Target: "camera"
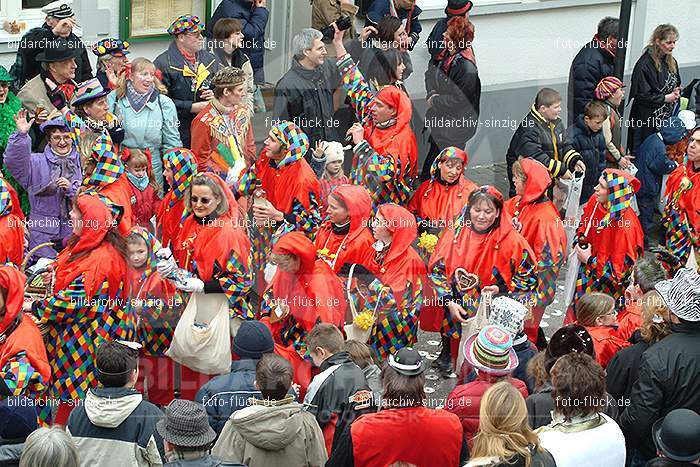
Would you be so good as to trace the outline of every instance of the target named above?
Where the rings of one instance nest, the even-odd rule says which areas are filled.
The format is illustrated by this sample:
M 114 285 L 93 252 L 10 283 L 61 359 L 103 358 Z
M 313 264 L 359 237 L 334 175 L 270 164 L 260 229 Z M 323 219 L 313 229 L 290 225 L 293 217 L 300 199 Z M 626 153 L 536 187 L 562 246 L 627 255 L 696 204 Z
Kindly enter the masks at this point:
M 352 26 L 352 22 L 350 16 L 344 16 L 335 21 L 335 23 L 339 30 L 344 31 L 348 29 Z M 334 36 L 335 32 L 332 24 L 328 25 L 320 31 L 323 35 L 323 40 L 332 40 Z

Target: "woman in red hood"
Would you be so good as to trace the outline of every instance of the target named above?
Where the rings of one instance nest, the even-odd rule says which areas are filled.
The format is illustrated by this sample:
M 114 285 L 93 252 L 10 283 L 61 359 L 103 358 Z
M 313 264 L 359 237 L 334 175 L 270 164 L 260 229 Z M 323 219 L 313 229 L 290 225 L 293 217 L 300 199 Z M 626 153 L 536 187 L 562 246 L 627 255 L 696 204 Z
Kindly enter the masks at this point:
M 46 347 L 53 374 L 50 396 L 62 402 L 54 423 L 63 423 L 77 400 L 86 398 L 87 390 L 97 385 L 94 363 L 94 354 L 101 341 L 107 339 L 135 340 L 136 334 L 136 318 L 132 312 L 127 299 L 126 281 L 127 277 L 125 240 L 118 232 L 110 208 L 98 196 L 85 194 L 77 196 L 70 214 L 74 232 L 64 250 L 60 252 L 54 266 L 55 276 L 53 287 L 53 295 L 32 304 L 32 311 L 49 330 Z
M 360 266 L 356 266 L 354 272 L 368 280 L 368 293 L 363 295 L 361 317 L 363 312 L 374 319 L 368 342 L 380 361 L 384 361 L 392 354 L 404 347 L 410 346 L 416 342 L 419 313 L 423 302 L 423 285 L 426 281 L 426 272 L 425 263 L 411 245 L 417 236 L 416 219 L 407 209 L 391 203 L 379 206 L 373 224 L 373 233 L 375 237 L 373 265 L 369 270 Z M 356 326 L 362 327 L 359 322 L 355 322 Z M 376 271 L 375 276 L 369 271 Z
M 156 214 L 156 225 L 159 239 L 162 246 L 170 246 L 171 241 L 177 236 L 187 215 L 185 208 L 185 193 L 197 171 L 196 156 L 187 148 L 173 148 L 163 153 L 163 175 L 171 189 L 165 195 Z
M 681 259 L 681 264 L 686 264 L 693 247 L 697 256 L 700 252 L 700 125 L 690 133 L 687 151 L 687 160 L 670 174 L 667 181 L 665 195 L 668 199 L 664 211 L 662 221 L 665 231 L 666 248 Z
M 310 371 L 310 362 L 304 360 L 307 352 L 305 343 L 306 335 L 318 322 L 334 324 L 342 329 L 347 304 L 344 297 L 342 284 L 328 264 L 323 259 L 316 259 L 316 249 L 312 242 L 301 232 L 290 232 L 283 235 L 272 248 L 271 260 L 277 269 L 271 283 L 263 295 L 261 305 L 261 315 L 270 317 L 271 329 L 276 343 L 296 352 L 290 354 L 294 360 L 290 360 L 294 367 L 306 366 L 306 372 Z
M 364 187 L 356 185 L 340 185 L 331 192 L 328 199 L 328 207 L 329 219 L 322 224 L 316 235 L 315 244 L 318 257 L 327 262 L 334 272 L 338 273 L 342 265 L 346 263 L 357 263 L 368 267 L 372 266 L 373 255 L 372 244 L 375 242 L 368 224 L 371 215 L 372 203 L 370 195 Z
M 534 343 L 537 339 L 539 325 L 546 306 L 552 303 L 556 290 L 556 281 L 566 253 L 566 236 L 563 224 L 557 210 L 545 193 L 552 181 L 547 168 L 539 162 L 530 158 L 523 158 L 513 163 L 513 181 L 517 195 L 505 202 L 504 209 L 513 219 L 514 227 L 528 242 L 536 257 L 538 268 L 537 302 L 532 308 L 532 317 L 525 322 L 525 331 L 529 339 Z
M 44 391 L 50 382 L 51 370 L 40 331 L 30 316 L 22 313 L 23 293 L 27 278 L 12 265 L 2 265 L 0 269 L 0 400 L 10 396 L 23 396 L 36 397 Z
M 18 266 L 22 264 L 24 248 L 24 225 L 25 217 L 21 209 L 19 199 L 13 187 L 0 175 L 0 264 L 12 263 Z
M 575 303 L 583 294 L 591 292 L 601 292 L 612 296 L 615 300 L 618 311 L 624 308 L 624 295 L 634 263 L 643 252 L 643 232 L 637 216 L 631 206 L 632 198 L 640 186 L 640 181 L 621 169 L 605 169 L 593 194 L 585 205 L 578 231 L 575 249 L 580 262 L 578 273 L 573 311 L 575 312 Z
M 155 253 L 161 249 L 160 242 L 146 229 L 136 225 L 126 240 L 127 247 L 128 283 L 129 297 L 135 313 L 139 316 L 138 341 L 142 346 L 139 362 L 139 388 L 144 390 L 143 383 L 150 402 L 162 406 L 167 405 L 174 397 L 174 380 L 173 361 L 164 355 L 170 345 L 182 309 L 183 301 L 181 296 L 177 294 L 174 285 L 159 274 L 157 270 L 157 258 Z
M 187 279 L 173 281 L 176 287 L 185 293 L 225 294 L 228 301 L 230 318 L 234 321 L 254 319 L 255 314 L 248 297 L 253 283 L 250 249 L 251 245 L 243 225 L 237 202 L 232 192 L 220 177 L 212 173 L 195 175 L 185 194 L 185 208 L 188 214 L 181 229 L 172 243 L 172 256 L 168 247 L 162 249 L 156 254 L 159 258 L 171 256 L 170 260 L 158 261 L 157 269 L 162 277 L 171 277 L 177 266 L 191 274 Z M 193 400 L 196 391 L 211 377 L 182 366 L 181 390 L 182 398 Z
M 470 194 L 467 204 L 441 237 L 429 263 L 429 276 L 440 300 L 446 308 L 441 331 L 442 339 L 442 351 L 435 364 L 444 377 L 452 372 L 452 342 L 461 339 L 461 324 L 476 313 L 481 294 L 507 294 L 523 303 L 531 301 L 536 292 L 537 282 L 537 260 L 527 241 L 514 229 L 509 215 L 504 209 L 502 195 L 492 186 L 482 186 Z
M 464 176 L 464 170 L 468 163 L 468 153 L 456 147 L 449 147 L 440 152 L 433 162 L 430 171 L 430 179 L 422 183 L 418 188 L 410 202 L 408 208 L 417 218 L 419 238 L 417 250 L 427 264 L 439 238 L 445 229 L 461 211 L 467 201 L 468 196 L 478 187 Z M 442 305 L 436 302 L 434 289 L 428 285 L 425 289 L 425 298 L 420 320 L 421 328 L 427 331 L 436 332 L 440 329 L 444 312 Z
M 337 65 L 341 75 L 342 83 L 350 99 L 359 122 L 354 124 L 347 133 L 352 135 L 354 156 L 350 177 L 351 183 L 364 185 L 372 196 L 375 206 L 387 203 L 395 203 L 404 205 L 409 201 L 415 179 L 418 173 L 418 152 L 416 138 L 410 124 L 412 113 L 411 102 L 407 94 L 396 86 L 385 86 L 376 95 L 344 47 L 342 40 L 342 32 L 336 31 L 334 42 L 338 56 Z

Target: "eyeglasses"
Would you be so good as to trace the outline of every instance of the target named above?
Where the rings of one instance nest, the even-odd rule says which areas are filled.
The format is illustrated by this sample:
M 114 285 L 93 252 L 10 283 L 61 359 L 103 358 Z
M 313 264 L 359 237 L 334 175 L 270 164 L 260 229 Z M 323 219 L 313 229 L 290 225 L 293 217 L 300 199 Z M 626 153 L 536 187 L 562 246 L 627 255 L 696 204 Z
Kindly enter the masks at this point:
M 69 135 L 62 136 L 60 135 L 52 135 L 50 138 L 51 141 L 59 142 L 60 141 L 69 141 L 71 140 L 71 136 Z
M 191 200 L 191 204 L 195 204 L 199 203 L 205 206 L 210 204 L 213 200 L 210 198 L 206 197 L 202 197 L 200 198 L 192 195 Z

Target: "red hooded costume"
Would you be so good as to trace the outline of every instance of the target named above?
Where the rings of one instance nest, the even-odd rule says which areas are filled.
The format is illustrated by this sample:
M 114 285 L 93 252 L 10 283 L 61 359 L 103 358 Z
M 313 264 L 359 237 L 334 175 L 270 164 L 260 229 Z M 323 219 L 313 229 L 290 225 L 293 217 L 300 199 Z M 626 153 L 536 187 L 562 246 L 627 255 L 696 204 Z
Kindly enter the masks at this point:
M 4 314 L 0 320 L 0 386 L 4 386 L 9 394 L 14 396 L 27 395 L 35 396 L 44 391 L 50 382 L 51 370 L 40 331 L 29 315 L 21 313 L 23 302 L 23 293 L 27 277 L 12 266 L 0 266 L 0 287 L 4 292 Z
M 164 197 L 156 213 L 156 226 L 159 233 L 159 239 L 162 245 L 167 247 L 178 233 L 186 216 L 184 201 L 184 195 L 191 182 L 197 170 L 194 153 L 186 148 L 174 148 L 165 152 L 163 156 L 163 166 L 165 170 L 170 170 L 174 176 L 171 189 Z
M 523 194 L 515 196 L 505 202 L 504 209 L 510 216 L 518 219 L 522 226 L 520 233 L 527 241 L 534 252 L 538 263 L 538 296 L 537 305 L 532 309 L 533 317 L 525 321 L 525 330 L 530 340 L 534 342 L 537 338 L 537 330 L 546 306 L 553 301 L 556 290 L 556 280 L 566 253 L 566 234 L 558 212 L 552 202 L 546 197 L 545 193 L 551 183 L 551 177 L 546 167 L 537 160 L 529 158 L 524 158 L 519 161 L 526 180 Z
M 18 266 L 22 264 L 23 260 L 24 246 L 24 226 L 25 216 L 21 210 L 20 201 L 15 190 L 5 179 L 0 176 L 0 264 L 10 262 Z
M 683 264 L 689 259 L 691 247 L 695 248 L 696 255 L 700 250 L 700 169 L 696 169 L 694 162 L 688 160 L 685 164 L 675 169 L 669 176 L 667 180 L 665 196 L 669 199 L 665 207 L 662 222 L 666 230 L 666 247 L 673 253 L 680 257 Z
M 350 219 L 348 231 L 344 233 L 335 233 L 333 224 L 329 220 L 323 223 L 316 235 L 315 244 L 318 256 L 326 261 L 336 273 L 345 263 L 356 264 L 361 264 L 368 268 L 372 267 L 374 252 L 372 246 L 374 239 L 369 228 L 369 222 L 372 206 L 372 201 L 370 195 L 364 187 L 356 185 L 340 185 L 333 190 L 332 195 L 339 199 L 346 205 Z

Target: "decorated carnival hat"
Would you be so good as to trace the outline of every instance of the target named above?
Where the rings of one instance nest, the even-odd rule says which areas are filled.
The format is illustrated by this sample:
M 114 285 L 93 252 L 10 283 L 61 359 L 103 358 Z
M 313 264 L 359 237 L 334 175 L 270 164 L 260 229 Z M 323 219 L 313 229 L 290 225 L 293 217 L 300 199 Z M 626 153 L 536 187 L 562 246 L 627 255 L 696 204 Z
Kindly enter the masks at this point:
M 700 275 L 697 271 L 687 268 L 681 268 L 672 279 L 659 282 L 655 285 L 655 289 L 661 296 L 670 311 L 680 319 L 692 322 L 700 322 Z
M 225 67 L 216 72 L 212 79 L 212 86 L 220 88 L 237 86 L 244 83 L 246 78 L 242 69 L 235 67 Z
M 187 14 L 186 15 L 182 15 L 175 19 L 167 29 L 167 33 L 171 35 L 177 35 L 190 32 L 200 32 L 204 30 L 204 25 L 198 16 Z
M 14 81 L 14 77 L 6 70 L 6 68 L 0 65 L 0 82 L 12 82 Z
M 84 104 L 109 94 L 110 90 L 109 89 L 105 89 L 97 78 L 93 78 L 78 84 L 72 104 L 75 106 Z
M 623 82 L 618 78 L 614 76 L 606 76 L 598 83 L 595 89 L 594 94 L 595 98 L 603 101 L 607 99 L 613 95 L 617 90 L 623 88 L 624 86 Z
M 670 412 L 663 418 L 656 421 L 652 428 L 653 440 L 658 450 L 666 457 L 674 461 L 683 462 L 690 462 L 695 461 L 700 458 L 700 445 L 697 440 L 700 440 L 700 415 L 690 409 L 680 408 Z
M 130 53 L 128 50 L 129 44 L 127 41 L 109 37 L 111 38 L 106 38 L 99 41 L 92 46 L 93 53 L 99 57 L 106 55 L 119 56 L 124 56 Z
M 388 364 L 391 367 L 399 373 L 406 376 L 416 376 L 421 374 L 425 371 L 426 367 L 419 352 L 410 347 L 405 347 L 392 354 L 390 354 Z
M 577 324 L 569 324 L 558 329 L 552 336 L 545 351 L 545 369 L 548 373 L 559 357 L 575 352 L 585 353 L 594 358 L 595 358 L 595 352 L 592 338 L 588 332 L 584 327 Z
M 53 17 L 59 19 L 63 19 L 75 16 L 72 10 L 72 0 L 58 0 L 48 4 L 41 8 L 41 10 L 45 15 Z
M 514 343 L 509 331 L 497 325 L 487 325 L 478 333 L 471 336 L 465 344 L 465 358 L 471 366 L 481 371 L 494 375 L 505 375 L 511 373 L 518 365 L 518 359 L 516 354 L 512 347 Z
M 523 331 L 524 327 L 524 321 L 528 311 L 527 307 L 521 303 L 511 298 L 503 296 L 499 296 L 492 299 L 490 308 L 490 312 L 488 320 L 488 324 L 497 325 L 509 332 L 513 339 Z

